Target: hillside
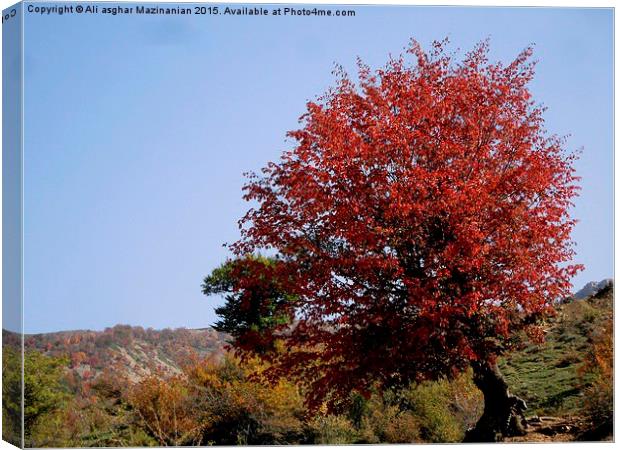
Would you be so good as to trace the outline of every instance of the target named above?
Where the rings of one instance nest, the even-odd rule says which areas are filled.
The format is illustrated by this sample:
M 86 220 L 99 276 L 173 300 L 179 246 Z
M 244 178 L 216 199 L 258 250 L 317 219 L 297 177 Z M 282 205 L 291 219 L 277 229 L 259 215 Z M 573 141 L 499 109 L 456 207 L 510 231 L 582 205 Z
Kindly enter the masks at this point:
M 130 382 L 136 382 L 152 374 L 174 375 L 181 372 L 181 367 L 193 358 L 202 358 L 209 355 L 222 355 L 225 346 L 226 335 L 210 328 L 200 329 L 169 329 L 157 330 L 125 325 L 117 325 L 102 331 L 79 330 L 25 335 L 24 345 L 26 350 L 37 350 L 48 356 L 68 358 L 70 369 L 76 379 L 84 381 L 94 378 L 106 369 L 114 370 L 117 374 L 125 376 Z M 14 334 L 3 330 L 3 341 L 5 345 L 16 339 Z
M 597 348 L 606 343 L 611 351 L 614 288 L 612 283 L 608 283 L 606 287 L 586 299 L 571 299 L 558 306 L 556 315 L 549 323 L 546 329 L 545 342 L 541 345 L 531 344 L 505 358 L 500 366 L 513 392 L 525 400 L 528 406 L 527 415 L 533 418 L 536 423 L 540 417 L 549 417 L 548 422 L 556 422 L 554 416 L 563 418 L 567 428 L 572 428 L 573 439 L 599 440 L 608 437 L 611 432 L 610 424 L 590 424 L 584 417 L 584 406 L 591 402 L 606 389 L 611 393 L 613 383 L 611 354 L 603 355 L 597 354 Z M 610 361 L 602 361 L 602 365 L 609 364 L 609 373 L 600 373 L 592 367 L 592 361 L 597 358 L 604 360 L 604 356 L 609 356 Z M 590 429 L 592 425 L 602 425 L 598 436 L 580 436 L 581 432 Z M 556 432 L 550 429 L 551 436 Z
M 289 379 L 271 387 L 249 376 L 257 362 L 242 362 L 232 358 L 222 358 L 227 336 L 212 329 L 155 330 L 119 325 L 102 331 L 72 331 L 25 336 L 26 363 L 30 376 L 27 382 L 33 393 L 31 410 L 45 410 L 28 438 L 33 447 L 181 445 L 232 445 L 236 443 L 275 444 L 307 443 L 330 444 L 430 442 L 460 442 L 468 428 L 474 425 L 482 413 L 482 396 L 471 380 L 471 370 L 452 381 L 445 380 L 375 393 L 369 399 L 358 396 L 349 408 L 338 415 L 309 415 L 302 402 L 303 394 Z M 499 364 L 511 391 L 526 401 L 527 435 L 506 439 L 513 442 L 595 441 L 612 439 L 613 360 L 612 355 L 613 283 L 586 299 L 569 299 L 557 306 L 557 314 L 545 326 L 545 343 L 530 343 L 503 358 Z M 7 351 L 3 356 L 3 365 L 13 367 L 3 382 L 6 403 L 11 401 L 10 392 L 19 392 L 21 381 L 18 375 L 20 351 Z M 2 412 L 13 425 L 3 434 L 7 440 L 16 435 L 21 418 L 20 410 Z M 5 350 L 18 341 L 15 334 L 4 332 Z
M 595 295 L 582 299 L 577 296 L 558 306 L 556 317 L 550 320 L 546 329 L 545 343 L 541 345 L 533 343 L 505 358 L 500 366 L 514 392 L 526 400 L 530 414 L 547 415 L 556 414 L 559 410 L 570 415 L 580 407 L 587 378 L 580 374 L 580 370 L 590 349 L 593 335 L 603 322 L 613 316 L 613 284 L 604 279 L 604 283 L 589 283 L 605 286 Z M 181 373 L 181 367 L 195 357 L 202 358 L 209 355 L 222 355 L 228 336 L 211 328 L 197 329 L 169 329 L 157 330 L 125 325 L 118 325 L 101 331 L 79 330 L 25 335 L 25 348 L 39 351 L 48 356 L 69 358 L 69 367 L 80 378 L 85 380 L 94 378 L 105 369 L 113 369 L 134 382 L 156 373 L 171 375 Z M 8 346 L 17 336 L 3 330 L 3 343 Z

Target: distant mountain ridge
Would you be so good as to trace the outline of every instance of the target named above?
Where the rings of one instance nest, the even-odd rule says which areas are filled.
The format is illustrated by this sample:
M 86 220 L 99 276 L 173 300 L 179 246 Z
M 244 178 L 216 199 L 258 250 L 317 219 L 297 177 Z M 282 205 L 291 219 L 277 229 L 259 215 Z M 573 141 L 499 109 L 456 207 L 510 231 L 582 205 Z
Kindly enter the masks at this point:
M 102 331 L 80 330 L 24 335 L 24 350 L 37 350 L 48 356 L 68 358 L 70 372 L 76 383 L 92 380 L 105 371 L 112 370 L 126 377 L 129 382 L 136 382 L 154 374 L 180 375 L 182 366 L 195 358 L 220 357 L 224 352 L 228 336 L 211 328 L 197 329 L 169 329 L 157 330 L 125 325 L 117 325 Z M 3 329 L 3 345 L 19 345 L 19 335 Z
M 609 278 L 599 281 L 592 281 L 586 284 L 578 291 L 573 295 L 573 298 L 578 300 L 587 298 L 596 294 L 607 287 L 613 284 L 613 279 Z

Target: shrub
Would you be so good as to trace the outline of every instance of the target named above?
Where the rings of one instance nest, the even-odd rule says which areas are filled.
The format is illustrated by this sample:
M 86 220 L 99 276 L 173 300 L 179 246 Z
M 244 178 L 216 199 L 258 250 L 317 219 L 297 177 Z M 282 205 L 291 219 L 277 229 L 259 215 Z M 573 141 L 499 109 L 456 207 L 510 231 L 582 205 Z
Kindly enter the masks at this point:
M 386 426 L 384 434 L 385 437 L 384 442 L 391 443 L 412 443 L 421 441 L 420 434 L 420 423 L 419 418 L 412 413 L 407 411 L 399 412 Z
M 583 379 L 591 377 L 591 385 L 584 392 L 585 401 L 584 410 L 586 417 L 590 420 L 593 430 L 599 430 L 603 438 L 605 433 L 611 433 L 613 425 L 613 319 L 610 317 L 600 325 L 592 335 L 592 351 L 581 369 Z
M 202 441 L 207 443 L 211 442 L 221 445 L 272 445 L 301 443 L 306 439 L 303 418 L 305 412 L 302 396 L 294 385 L 283 380 L 270 384 L 258 376 L 250 378 L 249 373 L 258 374 L 262 369 L 256 359 L 243 364 L 229 355 L 222 362 L 203 361 L 185 369 L 190 383 L 196 391 L 195 398 L 206 418 Z
M 460 442 L 464 436 L 464 425 L 457 417 L 451 409 L 451 405 L 454 401 L 453 392 L 450 385 L 447 381 L 443 380 L 438 382 L 426 382 L 410 388 L 402 393 L 405 402 L 408 408 L 419 421 L 420 436 L 424 441 L 436 443 L 447 442 Z
M 200 445 L 204 425 L 203 413 L 190 394 L 190 388 L 186 380 L 180 377 L 171 377 L 167 379 L 153 376 L 144 380 L 132 388 L 128 397 L 130 404 L 137 415 L 146 432 L 157 440 L 158 444 L 163 446 Z
M 398 394 L 389 390 L 382 393 L 374 393 L 365 404 L 364 409 L 364 415 L 358 428 L 359 432 L 358 442 L 371 444 L 380 443 L 405 443 L 420 442 L 419 424 L 419 420 L 411 411 L 403 410 L 399 402 Z
M 359 434 L 349 419 L 341 415 L 328 415 L 316 417 L 310 425 L 313 435 L 315 444 L 323 445 L 332 444 L 351 444 L 356 442 Z

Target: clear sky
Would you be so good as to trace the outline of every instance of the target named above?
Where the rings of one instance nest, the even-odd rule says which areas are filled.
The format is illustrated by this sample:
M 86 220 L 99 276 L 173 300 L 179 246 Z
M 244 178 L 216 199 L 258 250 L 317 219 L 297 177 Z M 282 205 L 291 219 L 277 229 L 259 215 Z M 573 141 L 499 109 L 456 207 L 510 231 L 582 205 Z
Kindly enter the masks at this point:
M 532 89 L 537 100 L 547 105 L 547 129 L 559 134 L 571 134 L 568 147 L 585 149 L 577 166 L 584 187 L 573 214 L 581 221 L 574 232 L 579 261 L 587 267 L 573 282 L 577 286 L 613 275 L 613 13 L 611 9 L 478 8 L 346 6 L 357 11 L 354 18 L 185 16 L 25 15 L 25 89 L 24 224 L 25 332 L 40 332 L 70 329 L 99 329 L 119 323 L 155 327 L 204 327 L 213 323 L 217 298 L 206 299 L 200 292 L 201 279 L 229 255 L 222 244 L 238 238 L 237 221 L 248 207 L 241 199 L 242 172 L 261 168 L 288 148 L 284 132 L 295 127 L 307 101 L 322 93 L 334 80 L 331 72 L 335 61 L 352 70 L 358 55 L 374 68 L 384 64 L 389 54 L 399 54 L 412 36 L 424 45 L 448 35 L 453 45 L 467 51 L 479 40 L 491 37 L 491 58 L 507 61 L 532 42 L 540 62 Z

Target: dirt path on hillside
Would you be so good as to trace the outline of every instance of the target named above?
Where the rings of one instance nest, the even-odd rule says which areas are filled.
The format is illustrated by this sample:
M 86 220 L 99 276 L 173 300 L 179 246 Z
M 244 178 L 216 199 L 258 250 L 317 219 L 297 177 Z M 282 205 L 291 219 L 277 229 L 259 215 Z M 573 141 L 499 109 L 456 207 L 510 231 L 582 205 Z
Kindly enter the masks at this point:
M 535 416 L 527 419 L 528 424 L 527 435 L 505 439 L 505 442 L 565 442 L 578 440 L 582 440 L 584 432 L 589 426 L 581 417 L 561 417 L 543 416 L 539 417 Z M 611 435 L 603 440 L 613 440 Z

